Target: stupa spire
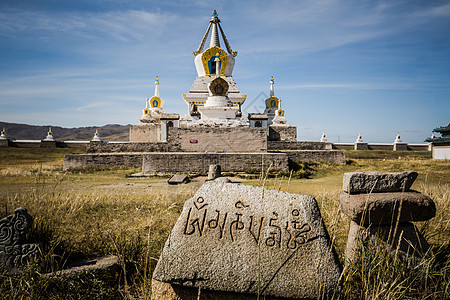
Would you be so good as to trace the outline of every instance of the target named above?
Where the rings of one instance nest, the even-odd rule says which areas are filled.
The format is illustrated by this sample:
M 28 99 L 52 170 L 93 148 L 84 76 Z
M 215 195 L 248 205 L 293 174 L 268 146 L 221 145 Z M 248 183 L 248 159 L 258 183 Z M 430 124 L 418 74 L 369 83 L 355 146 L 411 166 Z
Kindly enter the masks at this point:
M 274 89 L 273 84 L 274 86 L 274 80 L 273 76 L 271 76 L 270 83 L 270 96 L 274 96 Z
M 210 48 L 215 46 L 220 47 L 219 35 L 218 28 L 218 23 L 221 21 L 218 19 L 218 15 L 216 11 L 217 10 L 214 10 L 211 20 L 212 28 L 210 42 Z
M 233 51 L 228 42 L 228 41 L 220 24 L 220 19 L 218 18 L 218 14 L 216 10 L 214 10 L 211 17 L 210 22 L 201 42 L 197 50 L 192 52 L 195 56 L 203 52 L 204 47 L 210 31 L 211 33 L 210 43 L 209 47 L 213 47 L 215 46 L 220 47 L 219 30 L 223 40 L 228 53 L 234 57 L 237 56 L 237 51 Z
M 160 85 L 159 81 L 159 77 L 157 76 L 156 76 L 155 85 L 155 92 L 154 96 L 159 97 L 159 83 Z

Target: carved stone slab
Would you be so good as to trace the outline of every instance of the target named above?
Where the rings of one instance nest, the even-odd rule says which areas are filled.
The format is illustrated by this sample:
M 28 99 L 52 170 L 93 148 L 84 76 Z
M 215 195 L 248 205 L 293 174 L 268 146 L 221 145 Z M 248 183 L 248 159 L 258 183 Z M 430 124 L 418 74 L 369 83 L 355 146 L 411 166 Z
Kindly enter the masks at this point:
M 32 217 L 28 214 L 26 209 L 22 208 L 19 208 L 14 211 L 14 214 L 0 220 L 0 270 L 5 270 L 12 273 L 18 273 L 23 266 L 32 258 L 37 258 L 39 251 L 39 244 L 26 244 L 24 240 L 26 234 L 31 227 L 32 223 Z
M 238 184 L 211 181 L 205 183 L 192 198 L 185 202 L 183 210 L 166 243 L 153 275 L 154 280 L 182 286 L 189 286 L 209 290 L 254 294 L 290 298 L 316 299 L 318 294 L 322 293 L 328 297 L 338 290 L 338 281 L 341 269 L 334 249 L 330 249 L 330 242 L 315 199 L 310 196 L 294 194 Z
M 370 171 L 364 172 L 355 172 L 345 173 L 343 177 L 343 190 L 348 193 L 354 193 L 385 192 L 397 192 L 408 191 L 414 182 L 418 175 L 417 172 L 411 171 L 396 173 L 385 173 Z

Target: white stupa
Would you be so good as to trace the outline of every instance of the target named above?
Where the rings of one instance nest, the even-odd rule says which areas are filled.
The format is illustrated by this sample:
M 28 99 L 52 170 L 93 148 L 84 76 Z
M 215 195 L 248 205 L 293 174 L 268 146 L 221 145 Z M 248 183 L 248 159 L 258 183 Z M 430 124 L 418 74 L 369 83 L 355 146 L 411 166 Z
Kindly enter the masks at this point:
M 93 141 L 100 142 L 101 140 L 97 129 L 91 141 Z
M 327 139 L 324 131 L 323 130 L 323 134 L 320 140 L 320 142 L 327 142 Z
M 228 126 L 239 126 L 248 125 L 248 121 L 245 123 L 246 118 L 242 117 L 241 107 L 247 96 L 240 93 L 232 76 L 236 56 L 237 52 L 232 50 L 222 28 L 218 17 L 218 13 L 214 10 L 207 29 L 203 37 L 197 50 L 193 52 L 194 56 L 194 63 L 198 75 L 188 93 L 181 95 L 188 106 L 188 114 L 182 120 L 188 126 L 192 126 L 210 124 Z M 208 37 L 210 38 L 209 47 L 204 50 Z M 220 36 L 225 46 L 221 49 Z
M 355 142 L 356 143 L 364 143 L 364 142 L 360 133 L 359 134 Z
M 7 140 L 6 131 L 4 127 L 3 130 L 1 132 L 0 136 L 0 140 Z
M 159 93 L 159 77 L 157 76 L 154 85 L 155 83 L 155 91 L 154 96 L 149 99 L 148 97 L 146 100 L 146 107 L 143 109 L 141 119 L 140 117 L 140 122 L 143 123 L 158 122 L 160 117 L 164 114 L 164 108 L 163 110 L 164 101 L 160 98 Z
M 397 135 L 395 141 L 394 139 L 394 143 L 403 143 L 401 139 L 400 138 L 399 132 L 397 132 Z
M 53 135 L 52 132 L 51 127 L 49 127 L 49 130 L 45 139 L 43 140 L 46 141 L 54 141 Z
M 272 125 L 279 126 L 290 126 L 286 124 L 287 122 L 287 120 L 284 115 L 284 110 L 281 109 L 281 99 L 278 99 L 278 108 L 275 112 L 275 116 L 272 121 Z

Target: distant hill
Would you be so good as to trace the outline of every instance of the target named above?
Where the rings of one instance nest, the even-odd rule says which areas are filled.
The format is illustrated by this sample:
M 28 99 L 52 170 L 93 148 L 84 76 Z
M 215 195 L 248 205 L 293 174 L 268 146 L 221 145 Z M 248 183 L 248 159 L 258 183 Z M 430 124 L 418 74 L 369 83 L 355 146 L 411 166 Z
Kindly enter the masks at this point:
M 39 126 L 32 125 L 2 122 L 0 120 L 0 131 L 5 127 L 7 137 L 11 139 L 22 140 L 41 140 L 46 137 L 49 127 L 52 127 L 52 132 L 55 140 L 62 141 L 91 140 L 96 130 L 98 130 L 101 139 L 105 141 L 128 141 L 129 137 L 129 125 L 108 124 L 100 127 L 96 126 L 72 128 L 65 128 L 57 126 Z

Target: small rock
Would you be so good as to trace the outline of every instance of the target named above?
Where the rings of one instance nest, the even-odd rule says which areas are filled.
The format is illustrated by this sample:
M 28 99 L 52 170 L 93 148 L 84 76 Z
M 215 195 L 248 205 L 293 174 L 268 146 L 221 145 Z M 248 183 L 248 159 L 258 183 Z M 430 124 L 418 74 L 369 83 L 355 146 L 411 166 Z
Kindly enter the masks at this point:
M 340 201 L 340 205 L 342 212 L 355 222 L 366 226 L 372 224 L 376 225 L 396 223 L 398 215 L 399 209 L 401 209 L 399 222 L 416 221 L 424 221 L 434 217 L 436 213 L 436 208 L 434 202 L 429 197 L 418 192 L 407 192 L 361 194 L 351 195 L 343 191 L 339 193 Z
M 171 177 L 168 182 L 170 184 L 180 184 L 189 182 L 189 180 L 188 176 L 184 175 L 183 175 L 178 174 Z
M 232 183 L 232 181 L 228 178 L 224 177 L 220 177 L 216 179 L 213 181 L 220 183 Z
M 119 270 L 119 258 L 116 256 L 108 256 L 106 257 L 95 258 L 87 259 L 83 259 L 74 262 L 69 265 L 68 268 L 51 273 L 44 274 L 44 276 L 64 276 L 68 277 L 77 275 L 81 273 L 88 272 L 102 273 L 107 272 L 113 272 Z
M 395 192 L 408 191 L 419 174 L 413 171 L 397 173 L 386 173 L 374 172 L 368 171 L 370 172 L 355 172 L 345 173 L 343 177 L 343 190 L 348 193 L 367 193 L 371 192 L 375 193 L 380 192 Z

